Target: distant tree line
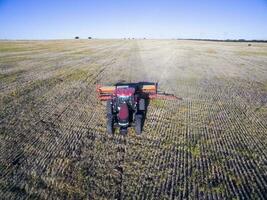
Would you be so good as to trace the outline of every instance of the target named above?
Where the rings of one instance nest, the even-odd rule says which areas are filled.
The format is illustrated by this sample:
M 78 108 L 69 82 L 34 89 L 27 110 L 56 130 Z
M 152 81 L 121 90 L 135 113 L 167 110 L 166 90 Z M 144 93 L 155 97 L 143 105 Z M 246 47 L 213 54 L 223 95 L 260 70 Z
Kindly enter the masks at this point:
M 180 40 L 186 40 L 201 41 L 207 41 L 222 42 L 256 42 L 263 43 L 267 43 L 267 40 L 254 40 L 238 39 L 237 40 L 231 39 L 222 40 L 218 39 L 177 39 Z
M 80 39 L 80 37 L 78 36 L 76 36 L 75 39 Z M 92 39 L 92 37 L 88 37 L 88 39 Z

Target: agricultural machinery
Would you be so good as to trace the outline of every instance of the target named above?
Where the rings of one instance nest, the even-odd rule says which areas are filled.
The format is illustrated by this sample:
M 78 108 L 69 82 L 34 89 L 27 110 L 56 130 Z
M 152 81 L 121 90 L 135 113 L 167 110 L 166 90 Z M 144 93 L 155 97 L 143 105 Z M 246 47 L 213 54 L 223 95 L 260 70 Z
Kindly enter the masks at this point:
M 102 101 L 106 101 L 107 121 L 107 131 L 109 134 L 113 134 L 116 127 L 119 127 L 121 134 L 126 134 L 128 127 L 134 126 L 136 134 L 141 134 L 144 121 L 146 114 L 147 108 L 150 100 L 155 99 L 179 99 L 173 95 L 160 92 L 159 93 L 157 89 L 159 84 L 151 82 L 141 82 L 133 83 L 119 82 L 112 86 L 97 86 L 98 97 Z

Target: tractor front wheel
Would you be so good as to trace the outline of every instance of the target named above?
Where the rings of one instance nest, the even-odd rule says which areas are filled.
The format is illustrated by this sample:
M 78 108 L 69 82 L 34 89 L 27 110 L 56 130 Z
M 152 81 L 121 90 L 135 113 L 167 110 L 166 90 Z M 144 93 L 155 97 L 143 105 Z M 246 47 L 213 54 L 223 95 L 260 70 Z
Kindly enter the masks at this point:
M 135 131 L 137 135 L 140 135 L 142 131 L 142 115 L 139 114 L 135 116 Z
M 107 130 L 108 134 L 114 134 L 115 131 L 114 126 L 114 120 L 112 115 L 108 115 L 107 118 Z

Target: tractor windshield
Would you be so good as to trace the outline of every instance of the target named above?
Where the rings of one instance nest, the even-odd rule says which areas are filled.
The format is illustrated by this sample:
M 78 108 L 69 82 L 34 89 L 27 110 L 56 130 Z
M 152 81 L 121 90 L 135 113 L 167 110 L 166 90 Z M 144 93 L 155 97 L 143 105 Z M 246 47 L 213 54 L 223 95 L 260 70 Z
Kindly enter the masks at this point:
M 131 100 L 131 96 L 119 96 L 118 98 L 119 104 L 126 103 L 124 102 L 129 102 Z
M 117 99 L 118 105 L 123 104 L 121 103 L 126 103 L 131 106 L 135 105 L 134 104 L 134 98 L 135 88 L 133 88 L 125 86 L 121 87 L 122 86 L 118 87 L 117 87 L 115 92 L 116 92 Z

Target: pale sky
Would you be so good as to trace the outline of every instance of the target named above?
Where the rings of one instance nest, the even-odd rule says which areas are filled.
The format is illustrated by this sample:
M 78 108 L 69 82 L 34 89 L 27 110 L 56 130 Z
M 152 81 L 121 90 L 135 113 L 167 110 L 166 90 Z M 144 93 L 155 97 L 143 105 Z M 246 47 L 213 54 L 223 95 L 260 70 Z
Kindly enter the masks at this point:
M 263 39 L 267 40 L 267 0 L 163 0 L 134 0 L 132 1 L 120 0 L 20 0 L 0 0 L 0 39 L 65 39 L 77 37 L 86 38 L 90 36 L 94 38 L 122 38 L 127 37 L 144 38 L 198 38 L 221 39 Z

